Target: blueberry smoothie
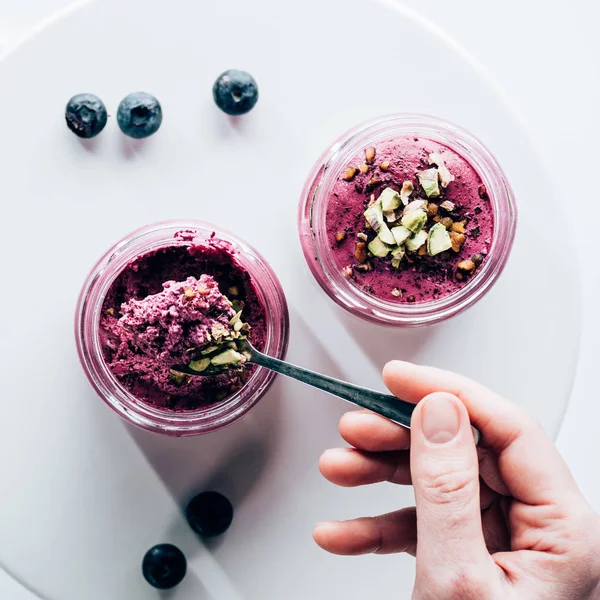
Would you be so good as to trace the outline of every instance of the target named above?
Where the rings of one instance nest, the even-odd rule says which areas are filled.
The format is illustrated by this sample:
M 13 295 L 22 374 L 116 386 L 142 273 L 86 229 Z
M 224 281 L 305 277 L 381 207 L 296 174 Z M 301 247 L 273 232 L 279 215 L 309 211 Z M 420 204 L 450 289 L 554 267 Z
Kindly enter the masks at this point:
M 327 235 L 336 265 L 344 275 L 367 293 L 384 300 L 401 303 L 423 303 L 438 300 L 454 293 L 472 279 L 485 261 L 490 249 L 494 230 L 494 217 L 486 188 L 480 176 L 467 160 L 445 145 L 425 139 L 400 137 L 366 148 L 353 158 L 339 174 L 328 201 L 326 217 Z
M 245 358 L 237 349 L 236 342 L 246 336 L 259 350 L 264 347 L 266 339 L 266 314 L 253 283 L 247 271 L 238 264 L 227 242 L 213 238 L 200 244 L 189 240 L 182 234 L 178 244 L 150 252 L 138 257 L 126 266 L 111 285 L 103 304 L 100 322 L 100 335 L 104 360 L 113 374 L 126 389 L 138 399 L 157 408 L 175 411 L 193 410 L 221 402 L 241 389 L 250 377 L 253 367 L 244 364 Z M 176 371 L 173 366 L 188 365 L 195 370 L 202 371 L 214 364 L 228 367 L 225 373 L 202 377 L 192 377 Z

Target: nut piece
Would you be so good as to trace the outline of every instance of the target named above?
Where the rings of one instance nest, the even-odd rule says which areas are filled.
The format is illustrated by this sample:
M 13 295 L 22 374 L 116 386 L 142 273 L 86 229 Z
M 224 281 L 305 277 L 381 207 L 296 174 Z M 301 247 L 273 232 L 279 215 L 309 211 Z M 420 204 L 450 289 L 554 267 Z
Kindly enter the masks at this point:
M 458 269 L 467 273 L 471 273 L 475 268 L 475 263 L 471 260 L 464 260 L 460 262 L 459 262 L 457 266 Z
M 359 170 L 362 172 L 360 173 L 366 174 L 369 170 L 369 166 L 365 163 L 364 162 L 359 165 Z
M 437 216 L 438 212 L 438 207 L 437 205 L 433 203 L 429 203 L 427 207 L 427 214 L 428 218 L 433 218 Z
M 348 279 L 352 278 L 353 274 L 353 270 L 352 267 L 348 266 L 346 266 L 343 270 L 343 276 L 347 279 Z
M 485 199 L 488 197 L 487 193 L 487 189 L 485 185 L 486 184 L 481 184 L 478 189 L 478 194 L 480 198 Z
M 464 234 L 454 232 L 450 232 L 450 237 L 453 251 L 457 253 L 460 251 L 465 242 L 466 238 Z
M 465 277 L 463 273 L 459 271 L 458 270 L 455 274 L 455 278 L 460 281 L 464 280 L 464 276 Z
M 345 172 L 343 176 L 344 180 L 349 182 L 353 180 L 355 177 L 357 173 L 357 169 L 354 167 L 348 167 Z
M 440 208 L 441 208 L 448 212 L 452 212 L 455 208 L 455 204 L 449 200 L 445 200 L 440 204 Z
M 416 299 L 414 295 L 410 295 L 407 297 L 407 301 L 410 303 L 414 303 L 416 300 Z
M 367 258 L 367 244 L 364 242 L 357 242 L 355 247 L 354 256 L 357 261 L 362 264 L 366 262 Z
M 465 221 L 460 221 L 462 222 L 454 222 L 451 227 L 451 230 L 457 233 L 465 233 Z
M 366 162 L 369 164 L 373 164 L 375 158 L 376 152 L 376 151 L 375 147 L 370 147 L 365 150 L 365 152 Z
M 185 288 L 184 292 L 184 296 L 187 298 L 193 298 L 195 295 L 195 293 L 193 289 L 191 288 Z
M 401 297 L 401 291 L 397 288 L 393 288 L 391 292 L 391 294 L 395 297 Z
M 368 240 L 368 236 L 364 232 L 360 232 L 357 234 L 357 238 L 362 241 L 367 242 Z
M 483 256 L 480 254 L 474 254 L 471 259 L 475 265 L 477 267 L 481 265 L 483 261 Z
M 374 177 L 370 179 L 367 185 L 367 187 L 371 187 L 372 188 L 379 184 L 381 182 L 375 177 Z
M 440 223 L 444 225 L 447 228 L 445 229 L 449 229 L 452 227 L 453 223 L 452 219 L 449 217 L 443 217 L 440 221 Z
M 419 249 L 417 253 L 419 257 L 420 256 L 424 256 L 426 253 L 427 255 L 427 245 L 425 244 L 423 244 Z
M 108 308 L 106 311 L 108 315 L 113 316 L 115 315 L 115 309 L 111 307 L 112 308 Z
M 335 238 L 338 243 L 343 242 L 346 237 L 346 233 L 344 232 L 337 232 Z
M 230 286 L 228 290 L 228 295 L 230 296 L 234 296 L 234 297 L 239 295 L 239 288 L 236 286 Z
M 374 268 L 372 264 L 373 263 L 367 262 L 363 264 L 361 264 L 356 266 L 356 269 L 362 272 L 368 272 L 373 271 Z
M 386 172 L 388 171 L 390 166 L 390 162 L 388 161 L 383 161 L 379 166 L 380 170 Z

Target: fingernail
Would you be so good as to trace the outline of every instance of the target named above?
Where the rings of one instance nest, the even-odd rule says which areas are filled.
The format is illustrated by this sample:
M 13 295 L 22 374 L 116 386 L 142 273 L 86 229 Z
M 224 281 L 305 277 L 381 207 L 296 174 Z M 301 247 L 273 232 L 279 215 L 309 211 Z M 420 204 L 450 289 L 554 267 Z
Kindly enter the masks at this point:
M 460 427 L 460 413 L 455 401 L 445 395 L 440 395 L 429 399 L 423 409 L 422 424 L 422 430 L 425 437 L 429 442 L 436 444 L 445 444 L 453 440 L 458 434 Z

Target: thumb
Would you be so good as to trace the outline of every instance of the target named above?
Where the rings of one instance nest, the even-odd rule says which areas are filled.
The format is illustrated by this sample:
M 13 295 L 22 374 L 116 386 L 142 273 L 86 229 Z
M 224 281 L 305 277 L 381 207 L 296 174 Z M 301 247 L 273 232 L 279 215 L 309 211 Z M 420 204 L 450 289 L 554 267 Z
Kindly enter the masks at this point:
M 417 507 L 417 577 L 439 580 L 442 570 L 447 574 L 463 572 L 491 562 L 483 536 L 480 507 L 478 458 L 468 413 L 462 402 L 454 395 L 444 392 L 438 392 L 425 397 L 417 406 L 412 416 L 411 431 L 411 471 Z

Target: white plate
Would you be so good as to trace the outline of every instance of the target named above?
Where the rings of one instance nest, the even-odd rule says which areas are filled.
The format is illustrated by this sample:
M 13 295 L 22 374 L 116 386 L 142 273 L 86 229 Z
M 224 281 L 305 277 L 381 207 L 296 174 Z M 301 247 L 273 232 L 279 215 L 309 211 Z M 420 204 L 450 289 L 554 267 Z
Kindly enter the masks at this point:
M 152 544 L 169 540 L 183 548 L 191 562 L 188 578 L 169 598 L 225 600 L 359 599 L 386 594 L 408 598 L 412 583 L 413 559 L 402 557 L 339 558 L 322 553 L 311 541 L 311 526 L 319 520 L 350 517 L 395 509 L 410 502 L 410 491 L 384 485 L 354 490 L 335 489 L 320 478 L 316 465 L 321 450 L 339 443 L 335 424 L 347 405 L 281 378 L 254 412 L 228 430 L 196 439 L 172 440 L 125 427 L 92 392 L 79 367 L 72 335 L 72 316 L 79 287 L 93 263 L 113 242 L 134 228 L 162 218 L 195 216 L 230 227 L 263 252 L 281 278 L 292 310 L 291 360 L 368 386 L 381 387 L 379 368 L 392 356 L 463 370 L 535 412 L 552 435 L 556 432 L 568 399 L 579 343 L 579 282 L 557 200 L 514 114 L 468 58 L 394 5 L 355 0 L 189 2 L 185 0 L 104 0 L 71 15 L 33 38 L 0 66 L 0 195 L 3 211 L 0 349 L 3 414 L 0 532 L 0 563 L 27 586 L 51 600 L 135 600 L 157 596 L 140 577 L 141 557 Z M 428 112 L 460 123 L 485 141 L 503 164 L 518 197 L 520 222 L 513 254 L 503 277 L 483 302 L 451 322 L 419 331 L 390 331 L 350 318 L 323 295 L 304 264 L 296 234 L 296 206 L 304 177 L 323 148 L 345 129 L 367 118 L 394 111 Z M 114 120 L 93 143 L 82 143 L 64 126 L 63 108 L 70 95 L 87 90 L 102 96 L 113 115 L 122 96 L 141 89 L 155 93 L 163 104 L 164 122 L 159 134 L 141 144 L 122 137 Z M 208 487 L 223 490 L 236 503 L 235 523 L 224 538 L 205 546 L 190 533 L 177 508 L 191 495 Z M 254 73 L 262 94 L 256 110 L 234 124 L 212 105 L 211 86 L 218 73 L 234 66 Z

